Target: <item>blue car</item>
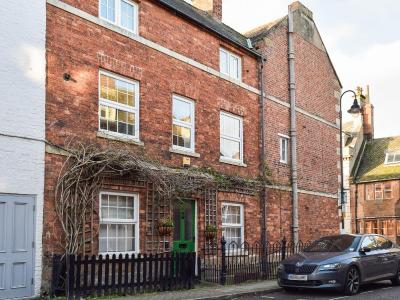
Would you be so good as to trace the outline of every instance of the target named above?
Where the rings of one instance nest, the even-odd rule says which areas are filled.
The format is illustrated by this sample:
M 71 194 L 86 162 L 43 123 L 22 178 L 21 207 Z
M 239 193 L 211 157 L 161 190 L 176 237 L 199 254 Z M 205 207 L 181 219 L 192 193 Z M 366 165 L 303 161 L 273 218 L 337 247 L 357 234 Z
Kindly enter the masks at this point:
M 300 288 L 323 289 L 327 288 L 331 289 L 335 289 L 342 292 L 346 295 L 354 295 L 358 293 L 361 285 L 367 283 L 390 279 L 394 285 L 400 285 L 400 248 L 384 236 L 373 234 L 357 235 L 343 234 L 345 235 L 327 236 L 315 241 L 301 252 L 288 258 L 281 263 L 278 268 L 278 284 L 286 290 L 292 290 Z

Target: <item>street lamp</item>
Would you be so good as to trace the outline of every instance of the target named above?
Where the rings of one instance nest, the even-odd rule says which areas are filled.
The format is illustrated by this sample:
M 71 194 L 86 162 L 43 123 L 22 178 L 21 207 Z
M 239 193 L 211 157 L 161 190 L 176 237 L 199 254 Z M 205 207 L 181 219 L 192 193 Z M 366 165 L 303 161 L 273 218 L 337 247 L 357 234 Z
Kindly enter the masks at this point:
M 339 115 L 340 121 L 340 156 L 341 178 L 341 187 L 340 191 L 341 202 L 340 207 L 342 215 L 341 218 L 342 228 L 344 228 L 343 207 L 345 202 L 344 201 L 344 180 L 343 159 L 343 129 L 342 104 L 342 100 L 343 96 L 347 93 L 353 93 L 354 97 L 354 101 L 352 106 L 351 107 L 347 112 L 351 114 L 358 114 L 361 112 L 361 108 L 357 100 L 357 94 L 352 90 L 348 90 L 344 92 L 343 92 L 340 98 L 340 103 L 339 101 L 340 109 Z

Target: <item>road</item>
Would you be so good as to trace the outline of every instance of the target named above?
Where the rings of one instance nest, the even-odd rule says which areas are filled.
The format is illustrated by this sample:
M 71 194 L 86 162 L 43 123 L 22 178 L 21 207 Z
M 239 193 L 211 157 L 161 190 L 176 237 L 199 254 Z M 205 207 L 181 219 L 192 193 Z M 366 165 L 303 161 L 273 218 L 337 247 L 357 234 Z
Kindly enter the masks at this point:
M 344 299 L 353 300 L 400 300 L 400 286 L 395 287 L 391 285 L 391 281 L 383 281 L 376 283 L 367 285 L 361 288 L 360 294 L 352 297 L 347 297 L 337 292 L 329 291 L 301 290 L 294 292 L 288 292 L 282 291 L 280 292 L 270 293 L 260 296 L 253 296 L 237 298 L 235 299 L 239 300 L 317 300 L 321 299 L 328 300 L 340 300 Z

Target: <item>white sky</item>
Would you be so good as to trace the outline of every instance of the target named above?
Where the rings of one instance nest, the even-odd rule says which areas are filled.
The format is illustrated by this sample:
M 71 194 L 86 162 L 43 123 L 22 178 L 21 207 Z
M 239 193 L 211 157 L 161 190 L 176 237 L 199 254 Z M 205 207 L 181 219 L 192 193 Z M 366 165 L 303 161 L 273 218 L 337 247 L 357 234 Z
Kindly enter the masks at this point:
M 314 13 L 314 18 L 343 85 L 343 91 L 347 89 L 354 89 L 360 85 L 365 86 L 369 83 L 370 87 L 371 102 L 375 105 L 375 137 L 400 135 L 400 96 L 396 88 L 400 85 L 400 0 L 304 0 L 300 1 Z M 293 1 L 281 0 L 224 0 L 223 21 L 239 31 L 245 31 L 283 16 L 287 13 L 287 6 Z M 350 107 L 352 99 L 350 95 L 343 102 L 343 111 Z

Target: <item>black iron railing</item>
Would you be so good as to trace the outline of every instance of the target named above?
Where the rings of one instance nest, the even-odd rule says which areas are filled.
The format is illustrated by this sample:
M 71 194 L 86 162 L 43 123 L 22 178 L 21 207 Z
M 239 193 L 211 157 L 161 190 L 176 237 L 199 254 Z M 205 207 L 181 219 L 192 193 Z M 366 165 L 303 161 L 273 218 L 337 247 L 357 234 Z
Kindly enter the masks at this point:
M 297 244 L 283 240 L 279 242 L 262 244 L 258 242 L 251 244 L 246 242 L 239 244 L 233 242 L 227 243 L 223 237 L 219 243 L 207 243 L 200 253 L 198 260 L 199 273 L 201 280 L 221 284 L 235 284 L 251 280 L 260 280 L 275 279 L 277 274 L 279 264 L 282 260 L 291 255 L 301 251 L 310 243 L 305 243 L 301 242 Z

